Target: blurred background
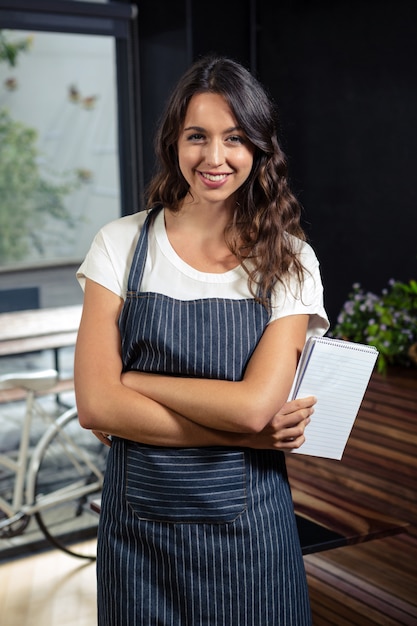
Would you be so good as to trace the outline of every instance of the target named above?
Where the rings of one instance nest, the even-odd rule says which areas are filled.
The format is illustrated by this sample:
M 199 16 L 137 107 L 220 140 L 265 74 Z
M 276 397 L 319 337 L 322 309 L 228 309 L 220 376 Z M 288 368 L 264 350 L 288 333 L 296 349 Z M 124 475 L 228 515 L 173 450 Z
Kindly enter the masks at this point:
M 140 209 L 143 189 L 153 170 L 152 140 L 157 120 L 170 89 L 189 63 L 207 51 L 230 55 L 248 66 L 267 87 L 277 104 L 280 115 L 281 140 L 288 156 L 293 189 L 304 207 L 303 222 L 321 263 L 328 311 L 333 325 L 353 282 L 359 282 L 368 290 L 381 290 L 391 278 L 406 281 L 417 275 L 415 159 L 417 94 L 415 74 L 417 42 L 412 0 L 340 0 L 336 3 L 329 0 L 232 0 L 207 4 L 192 0 L 110 2 L 0 0 L 0 298 L 2 311 L 80 303 L 82 294 L 73 276 L 99 226 L 112 219 Z

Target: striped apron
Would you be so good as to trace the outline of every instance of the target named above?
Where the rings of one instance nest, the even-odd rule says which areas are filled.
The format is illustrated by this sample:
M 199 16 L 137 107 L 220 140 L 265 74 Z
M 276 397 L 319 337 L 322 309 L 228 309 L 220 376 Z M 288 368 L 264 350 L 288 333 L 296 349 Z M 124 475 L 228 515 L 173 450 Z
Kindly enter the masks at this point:
M 99 626 L 309 626 L 311 622 L 307 585 L 283 453 L 242 448 L 161 448 L 114 438 L 106 471 L 99 528 L 97 565 Z M 148 231 L 153 213 L 147 217 L 139 239 L 130 271 L 127 296 L 120 320 L 124 368 L 184 376 L 239 380 L 269 318 L 266 310 L 254 300 L 203 299 L 191 301 L 181 301 L 156 293 L 142 293 L 140 288 L 147 252 Z

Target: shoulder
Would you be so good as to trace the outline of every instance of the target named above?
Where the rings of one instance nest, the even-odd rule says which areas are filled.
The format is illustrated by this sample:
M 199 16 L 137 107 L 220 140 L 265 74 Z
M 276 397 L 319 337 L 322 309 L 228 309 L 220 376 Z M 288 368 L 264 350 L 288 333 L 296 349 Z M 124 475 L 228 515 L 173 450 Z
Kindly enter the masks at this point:
M 83 289 L 87 278 L 91 279 L 124 298 L 129 270 L 140 233 L 148 213 L 144 211 L 123 217 L 108 223 L 102 227 L 96 235 L 84 260 L 77 273 L 77 277 Z
M 139 238 L 140 233 L 148 213 L 144 211 L 138 213 L 119 218 L 104 225 L 96 235 L 91 246 L 89 254 L 96 254 L 105 256 L 117 264 L 125 264 L 132 260 L 134 251 Z
M 313 269 L 319 265 L 319 261 L 315 252 L 311 245 L 307 242 L 296 237 L 292 235 L 287 235 L 291 248 L 296 255 L 301 263 L 305 269 L 309 270 Z
M 147 211 L 141 211 L 141 212 L 119 218 L 108 223 L 102 227 L 95 237 L 95 241 L 112 242 L 125 242 L 137 238 L 144 223 L 147 215 Z
M 303 267 L 303 275 L 301 285 L 298 276 L 295 272 L 290 272 L 286 280 L 282 283 L 278 282 L 271 298 L 272 310 L 271 321 L 288 315 L 305 314 L 310 315 L 309 328 L 309 334 L 323 334 L 328 328 L 329 322 L 323 304 L 323 288 L 318 258 L 314 250 L 310 244 L 293 236 L 288 235 L 291 248 Z
M 303 300 L 303 296 L 307 294 L 322 293 L 322 286 L 319 263 L 317 256 L 312 246 L 307 242 L 291 235 L 288 235 L 289 244 L 294 255 L 296 256 L 302 267 L 302 275 L 301 282 L 298 274 L 294 268 L 290 268 L 288 275 L 282 280 L 286 288 L 286 299 L 291 298 Z M 278 289 L 281 290 L 282 284 L 277 284 Z

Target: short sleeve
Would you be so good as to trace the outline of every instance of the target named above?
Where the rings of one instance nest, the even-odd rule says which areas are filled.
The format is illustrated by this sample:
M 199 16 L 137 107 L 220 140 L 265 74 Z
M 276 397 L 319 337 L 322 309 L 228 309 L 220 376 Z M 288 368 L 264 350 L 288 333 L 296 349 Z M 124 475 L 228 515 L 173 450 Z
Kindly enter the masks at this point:
M 103 286 L 125 300 L 129 272 L 140 231 L 146 216 L 143 212 L 124 217 L 109 223 L 102 228 L 95 237 L 87 254 L 76 275 L 83 290 L 87 278 Z
M 307 333 L 307 338 L 314 335 L 323 336 L 329 327 L 329 321 L 323 303 L 323 288 L 318 260 L 311 246 L 305 242 L 299 241 L 299 257 L 304 269 L 304 282 L 300 285 L 295 275 L 291 275 L 285 286 L 278 282 L 271 299 L 272 311 L 270 322 L 289 315 L 309 314 L 309 321 Z

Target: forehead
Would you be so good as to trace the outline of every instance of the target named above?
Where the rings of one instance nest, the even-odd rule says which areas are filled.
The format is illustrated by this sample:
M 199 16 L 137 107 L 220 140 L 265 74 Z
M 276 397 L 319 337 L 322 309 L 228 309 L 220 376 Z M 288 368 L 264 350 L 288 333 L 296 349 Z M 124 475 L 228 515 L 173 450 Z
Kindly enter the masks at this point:
M 228 103 L 222 95 L 214 93 L 199 93 L 192 97 L 188 105 L 185 117 L 184 124 L 186 126 L 196 120 L 200 121 L 199 125 L 202 125 L 201 121 L 205 119 L 208 121 L 216 119 L 219 121 L 226 121 L 234 126 L 237 126 L 236 119 Z

